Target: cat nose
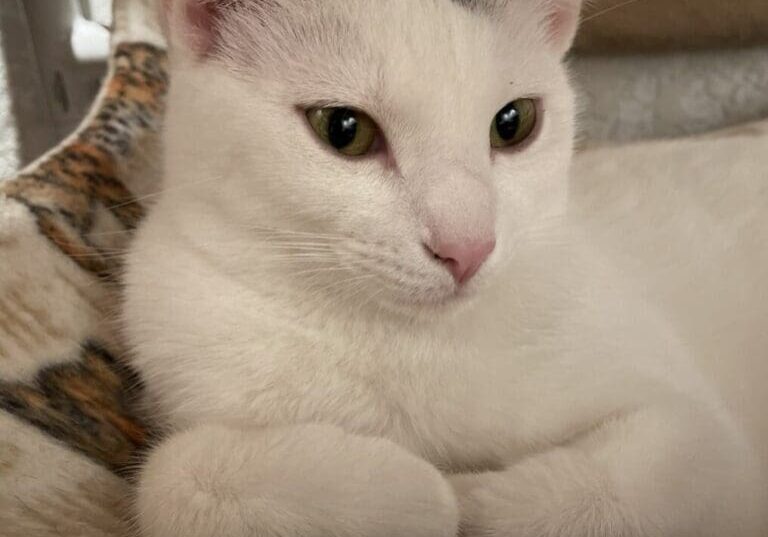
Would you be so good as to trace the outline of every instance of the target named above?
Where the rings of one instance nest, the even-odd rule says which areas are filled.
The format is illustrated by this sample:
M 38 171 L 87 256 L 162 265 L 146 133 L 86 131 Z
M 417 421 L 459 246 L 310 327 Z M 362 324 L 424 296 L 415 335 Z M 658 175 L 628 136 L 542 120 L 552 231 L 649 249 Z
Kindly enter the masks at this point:
M 459 285 L 464 285 L 474 277 L 495 249 L 497 240 L 493 239 L 454 243 L 440 243 L 433 246 L 427 246 L 431 253 L 438 259 L 443 262 Z

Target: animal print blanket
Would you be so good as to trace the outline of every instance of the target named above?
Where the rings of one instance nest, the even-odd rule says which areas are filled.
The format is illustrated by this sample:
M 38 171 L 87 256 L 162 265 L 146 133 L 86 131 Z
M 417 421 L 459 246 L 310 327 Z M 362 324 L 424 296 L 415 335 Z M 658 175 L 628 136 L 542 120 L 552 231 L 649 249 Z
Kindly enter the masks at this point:
M 124 353 L 112 322 L 120 269 L 120 252 L 145 212 L 141 195 L 152 188 L 157 140 L 168 83 L 162 37 L 155 25 L 152 0 L 116 0 L 115 11 L 116 30 L 109 71 L 100 94 L 89 116 L 70 138 L 17 175 L 0 182 L 0 526 L 3 537 L 62 535 L 66 537 L 128 534 L 121 504 L 127 497 L 124 479 L 149 437 L 148 428 L 135 405 L 141 382 L 121 360 Z

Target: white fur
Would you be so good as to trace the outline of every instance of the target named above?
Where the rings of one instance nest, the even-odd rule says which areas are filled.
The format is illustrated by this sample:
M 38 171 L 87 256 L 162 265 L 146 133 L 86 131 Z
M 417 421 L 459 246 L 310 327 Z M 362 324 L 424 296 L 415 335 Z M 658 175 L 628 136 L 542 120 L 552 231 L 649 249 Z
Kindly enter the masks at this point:
M 759 123 L 741 126 L 701 137 L 643 142 L 621 147 L 599 148 L 581 153 L 576 160 L 570 197 L 571 209 L 593 241 L 628 278 L 690 346 L 698 367 L 715 383 L 736 418 L 740 419 L 768 468 L 768 420 L 764 417 L 768 399 L 765 383 L 768 373 L 768 288 L 765 284 L 768 265 L 768 157 L 763 150 L 768 144 L 768 119 Z
M 140 527 L 147 535 L 176 535 L 182 529 L 186 537 L 217 535 L 248 537 L 255 535 L 316 535 L 388 537 L 394 535 L 432 536 L 454 534 L 458 523 L 457 504 L 450 485 L 432 465 L 387 440 L 351 435 L 331 426 L 305 425 L 283 428 L 243 431 L 214 426 L 202 426 L 174 437 L 159 448 L 150 461 L 139 494 Z M 193 502 L 192 509 L 199 510 L 192 526 L 187 519 L 188 509 L 164 510 L 156 505 L 158 491 L 168 504 Z M 193 480 L 190 475 L 190 468 L 195 468 Z
M 155 409 L 175 434 L 151 456 L 142 479 L 138 501 L 140 526 L 147 536 L 454 535 L 453 501 L 461 507 L 461 523 L 467 536 L 759 535 L 762 492 L 754 455 L 718 399 L 689 361 L 685 345 L 586 239 L 566 210 L 573 131 L 573 97 L 547 20 L 554 3 L 516 0 L 491 17 L 444 0 L 337 0 L 315 3 L 281 0 L 224 16 L 215 55 L 199 57 L 178 12 L 171 17 L 175 61 L 166 144 L 166 187 L 129 256 L 126 328 Z M 459 291 L 445 269 L 422 251 L 426 222 L 435 212 L 455 214 L 455 226 L 472 226 L 485 205 L 488 195 L 496 215 L 497 251 L 469 287 Z M 320 145 L 296 107 L 319 104 L 345 104 L 367 110 L 385 132 L 389 158 L 344 159 Z M 495 113 L 510 100 L 529 96 L 540 97 L 544 112 L 539 134 L 526 148 L 491 155 L 487 130 Z M 446 493 L 445 482 L 417 458 L 440 470 L 454 486 Z

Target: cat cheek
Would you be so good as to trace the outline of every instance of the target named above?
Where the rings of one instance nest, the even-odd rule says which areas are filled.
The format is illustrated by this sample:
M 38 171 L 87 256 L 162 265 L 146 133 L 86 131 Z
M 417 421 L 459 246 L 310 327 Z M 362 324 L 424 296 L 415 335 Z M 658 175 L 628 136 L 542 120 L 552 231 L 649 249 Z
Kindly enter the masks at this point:
M 579 23 L 579 18 L 582 4 L 582 0 L 551 0 L 551 10 L 546 19 L 547 28 L 550 41 L 560 55 L 564 55 L 570 48 L 574 40 Z

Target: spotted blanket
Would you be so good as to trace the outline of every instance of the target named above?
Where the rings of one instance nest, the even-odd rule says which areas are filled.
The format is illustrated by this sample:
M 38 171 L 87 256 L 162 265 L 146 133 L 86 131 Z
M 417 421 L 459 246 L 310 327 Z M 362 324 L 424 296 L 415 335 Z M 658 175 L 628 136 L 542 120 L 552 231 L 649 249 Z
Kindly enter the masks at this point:
M 3 537 L 49 535 L 82 536 L 127 534 L 123 504 L 129 496 L 124 481 L 150 437 L 149 428 L 137 405 L 142 383 L 124 362 L 125 353 L 114 325 L 122 251 L 146 210 L 142 202 L 156 186 L 157 134 L 161 125 L 168 82 L 165 52 L 158 39 L 116 39 L 106 79 L 91 112 L 73 135 L 16 176 L 0 181 L 0 526 Z M 125 1 L 115 16 L 133 24 L 143 1 Z

